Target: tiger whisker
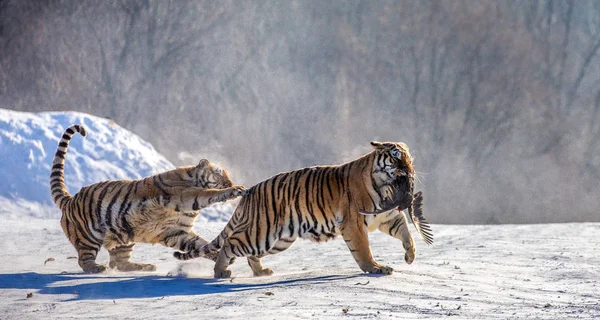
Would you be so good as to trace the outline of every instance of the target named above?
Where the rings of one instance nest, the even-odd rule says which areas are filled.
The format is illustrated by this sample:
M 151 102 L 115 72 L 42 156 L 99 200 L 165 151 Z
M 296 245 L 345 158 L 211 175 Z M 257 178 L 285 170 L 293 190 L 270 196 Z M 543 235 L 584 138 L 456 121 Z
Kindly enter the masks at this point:
M 424 183 L 420 178 L 417 172 L 416 171 L 414 176 L 417 181 L 424 187 L 425 187 L 425 184 Z

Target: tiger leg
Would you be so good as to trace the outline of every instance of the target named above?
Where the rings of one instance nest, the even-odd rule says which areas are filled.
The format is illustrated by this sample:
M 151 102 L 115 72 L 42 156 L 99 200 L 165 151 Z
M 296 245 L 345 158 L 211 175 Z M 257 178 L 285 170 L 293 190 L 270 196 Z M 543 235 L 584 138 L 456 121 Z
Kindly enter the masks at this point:
M 231 259 L 237 256 L 233 254 L 229 240 L 227 239 L 218 254 L 214 269 L 214 278 L 231 278 L 231 271 L 227 269 L 230 264 Z
M 196 234 L 192 231 L 178 230 L 172 230 L 164 233 L 160 236 L 160 243 L 168 247 L 170 247 L 183 252 L 188 252 L 202 247 L 209 243 L 205 239 Z M 217 258 L 218 252 L 211 252 L 201 256 L 216 262 Z
M 90 246 L 81 244 L 77 245 L 76 244 L 76 248 L 78 253 L 78 263 L 85 273 L 98 273 L 102 272 L 106 270 L 106 265 L 100 265 L 95 262 L 100 246 Z
M 266 255 L 262 255 L 260 256 L 248 256 L 247 259 L 250 266 L 253 272 L 254 276 L 263 276 L 272 275 L 273 273 L 272 269 L 263 267 L 260 259 Z M 295 242 L 295 239 L 278 239 L 274 244 L 272 248 L 268 250 L 267 254 L 276 254 L 286 250 Z
M 116 247 L 109 251 L 110 260 L 109 263 L 109 267 L 123 272 L 136 271 L 155 271 L 156 267 L 151 264 L 147 264 L 135 263 L 130 261 L 131 253 L 136 243 L 130 244 Z
M 416 249 L 412 236 L 408 227 L 406 216 L 401 212 L 395 210 L 392 212 L 396 215 L 393 218 L 379 225 L 379 230 L 393 237 L 401 240 L 405 251 L 405 259 L 406 263 L 410 264 L 414 261 Z
M 214 278 L 229 278 L 231 275 L 231 271 L 226 269 L 234 262 L 235 257 L 248 257 L 248 261 L 255 275 L 267 275 L 272 274 L 272 270 L 263 268 L 259 259 L 263 255 L 253 258 L 247 250 L 248 246 L 241 243 L 242 242 L 233 235 L 225 240 L 221 248 L 218 252 L 218 256 L 214 268 Z M 258 260 L 258 263 L 254 263 Z
M 79 265 L 85 273 L 99 273 L 106 270 L 106 266 L 97 264 L 95 261 L 102 244 L 101 236 L 99 240 L 95 237 L 98 235 L 87 235 L 83 233 L 85 230 L 78 229 L 72 219 L 65 214 L 63 214 L 60 221 L 63 231 L 78 253 L 78 263 Z
M 272 269 L 263 267 L 261 262 L 261 258 L 265 256 L 263 255 L 261 256 L 249 256 L 247 257 L 248 263 L 251 268 L 253 272 L 254 276 L 265 276 L 272 275 L 273 273 Z
M 160 205 L 176 211 L 196 211 L 215 203 L 233 199 L 244 194 L 245 190 L 243 186 L 235 186 L 225 189 L 209 189 L 189 187 L 172 187 L 168 189 L 169 194 L 161 195 L 159 198 Z
M 267 253 L 262 255 L 256 256 L 247 256 L 248 263 L 251 268 L 253 272 L 254 276 L 265 276 L 272 275 L 273 273 L 272 269 L 263 267 L 261 262 L 261 258 L 267 255 L 272 254 L 276 254 L 286 250 L 295 242 L 295 239 L 284 238 L 286 239 L 280 239 L 276 241 L 271 249 L 269 249 Z
M 364 223 L 363 218 L 357 211 L 354 215 L 350 215 L 351 218 L 343 222 L 341 228 L 341 234 L 359 267 L 365 272 L 377 274 L 393 274 L 393 268 L 376 263 L 373 258 L 371 252 L 368 240 L 367 228 Z
M 151 264 L 147 264 L 135 263 L 130 261 L 131 253 L 136 243 L 123 243 L 114 233 L 109 231 L 106 235 L 104 241 L 104 246 L 109 252 L 109 267 L 113 269 L 115 268 L 120 271 L 124 272 L 135 271 L 155 271 L 156 267 Z

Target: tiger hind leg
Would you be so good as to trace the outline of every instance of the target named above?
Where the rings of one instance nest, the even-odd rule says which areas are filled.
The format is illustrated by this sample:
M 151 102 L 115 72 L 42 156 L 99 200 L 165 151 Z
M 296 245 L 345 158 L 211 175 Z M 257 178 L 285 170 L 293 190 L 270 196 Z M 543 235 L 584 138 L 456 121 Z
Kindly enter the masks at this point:
M 246 256 L 249 264 L 253 272 L 254 276 L 267 276 L 273 274 L 273 270 L 269 268 L 264 268 L 261 262 L 261 258 L 270 254 L 275 254 L 285 250 L 291 246 L 294 242 L 294 239 L 278 239 L 274 244 L 266 253 L 262 253 L 258 255 L 250 255 L 241 243 L 233 237 L 229 237 L 225 242 L 218 255 L 214 270 L 214 274 L 215 278 L 229 278 L 231 275 L 231 271 L 226 268 L 232 263 L 234 258 Z
M 231 258 L 235 257 L 231 250 L 231 246 L 228 240 L 226 240 L 224 245 L 218 253 L 218 257 L 217 258 L 214 269 L 214 278 L 231 278 L 231 271 L 227 269 L 230 264 Z
M 248 255 L 242 250 L 241 246 L 231 243 L 230 239 L 226 239 L 221 249 L 217 253 L 216 251 L 217 257 L 214 269 L 214 278 L 227 278 L 231 277 L 231 271 L 227 269 L 230 265 L 234 263 L 236 257 L 243 257 Z
M 248 256 L 247 259 L 250 266 L 253 272 L 254 276 L 268 276 L 273 274 L 272 269 L 263 267 L 260 259 L 266 255 L 262 255 L 260 256 Z M 267 254 L 276 254 L 286 250 L 295 242 L 295 239 L 283 239 L 283 238 L 276 241 L 273 246 L 270 250 L 268 250 Z
M 77 252 L 78 256 L 78 264 L 85 273 L 100 273 L 106 270 L 106 266 L 97 264 L 95 260 L 102 244 L 102 240 L 97 239 L 94 235 L 81 236 L 81 232 L 77 231 L 74 223 L 71 223 L 71 220 L 64 213 L 61 219 L 61 226 L 70 243 L 73 245 Z
M 147 264 L 135 263 L 130 261 L 131 253 L 136 243 L 126 245 L 118 246 L 110 250 L 109 251 L 110 260 L 109 263 L 109 267 L 113 269 L 115 268 L 120 271 L 124 272 L 137 271 L 156 271 L 156 266 L 152 264 Z
M 90 247 L 81 245 L 76 248 L 78 252 L 78 263 L 85 273 L 88 273 L 92 274 L 104 272 L 108 268 L 104 265 L 100 265 L 95 262 L 98 252 L 100 248 L 98 247 Z

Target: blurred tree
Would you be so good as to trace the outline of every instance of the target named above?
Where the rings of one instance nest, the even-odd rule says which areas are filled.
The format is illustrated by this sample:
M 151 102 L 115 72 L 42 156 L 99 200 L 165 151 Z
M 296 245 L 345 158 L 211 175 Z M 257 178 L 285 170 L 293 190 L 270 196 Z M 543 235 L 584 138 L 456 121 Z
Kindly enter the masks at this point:
M 95 2 L 66 1 L 0 0 L 0 107 L 26 111 L 79 110 L 110 118 L 141 135 L 176 163 L 191 163 L 203 156 L 227 166 L 235 179 L 250 185 L 278 172 L 316 164 L 339 163 L 369 151 L 368 141 L 375 139 L 405 141 L 412 147 L 427 195 L 427 208 L 433 221 L 459 223 L 569 221 L 598 220 L 596 196 L 600 175 L 600 5 L 598 1 L 377 1 L 306 1 L 222 2 L 119 0 Z

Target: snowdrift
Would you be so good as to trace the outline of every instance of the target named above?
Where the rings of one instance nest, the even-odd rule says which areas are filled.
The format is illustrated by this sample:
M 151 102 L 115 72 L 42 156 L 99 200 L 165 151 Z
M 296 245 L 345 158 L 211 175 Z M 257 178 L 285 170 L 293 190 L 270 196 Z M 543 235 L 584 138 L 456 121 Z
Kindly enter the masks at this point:
M 124 179 L 137 179 L 174 168 L 173 164 L 155 150 L 151 144 L 110 120 L 83 113 L 75 112 L 26 113 L 0 109 L 0 216 L 9 217 L 17 217 L 30 216 L 42 218 L 59 218 L 61 213 L 54 207 L 49 190 L 49 177 L 52 161 L 60 138 L 67 127 L 72 124 L 82 124 L 86 127 L 88 134 L 85 138 L 76 134 L 71 141 L 66 157 L 65 178 L 68 190 L 72 194 L 76 193 L 80 188 L 103 180 Z M 203 214 L 210 220 L 222 220 L 223 211 L 230 212 L 231 206 L 226 205 L 206 210 Z

